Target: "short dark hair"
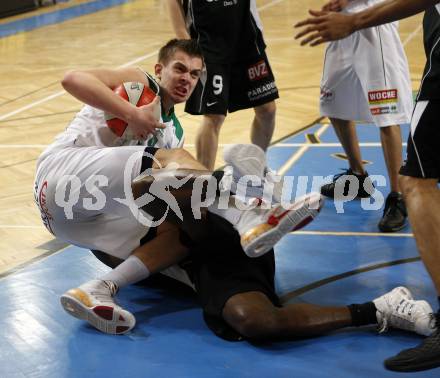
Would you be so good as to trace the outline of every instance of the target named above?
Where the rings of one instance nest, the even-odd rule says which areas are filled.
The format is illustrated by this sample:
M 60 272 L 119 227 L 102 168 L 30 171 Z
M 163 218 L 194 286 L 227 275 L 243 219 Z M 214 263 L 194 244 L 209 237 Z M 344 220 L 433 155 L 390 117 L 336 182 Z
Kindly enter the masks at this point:
M 192 57 L 199 57 L 204 64 L 203 54 L 197 41 L 192 39 L 172 39 L 166 43 L 159 51 L 158 59 L 161 64 L 167 64 L 169 61 L 177 51 L 181 51 L 187 54 Z

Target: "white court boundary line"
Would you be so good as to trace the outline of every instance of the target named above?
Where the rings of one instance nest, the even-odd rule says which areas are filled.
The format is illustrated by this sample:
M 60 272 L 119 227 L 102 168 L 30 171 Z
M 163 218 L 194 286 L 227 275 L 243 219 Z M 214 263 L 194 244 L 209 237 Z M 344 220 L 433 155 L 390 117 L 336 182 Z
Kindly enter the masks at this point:
M 64 91 L 66 90 L 62 90 L 57 92 L 42 99 L 38 100 L 20 108 L 0 116 L 0 121 L 2 121 L 14 115 L 15 115 L 49 101 L 53 99 L 61 96 L 68 92 Z M 154 52 L 144 55 L 117 67 L 118 68 L 124 68 L 132 65 L 157 54 L 159 50 L 155 50 Z
M 288 170 L 305 154 L 309 148 L 309 147 L 313 145 L 312 143 L 305 143 L 302 147 L 287 160 L 277 171 L 278 174 L 282 176 L 285 175 Z M 327 124 L 322 125 L 315 134 L 318 137 L 322 135 L 329 127 L 331 125 Z
M 408 237 L 412 238 L 415 236 L 411 233 L 391 233 L 369 232 L 356 232 L 334 231 L 295 231 L 288 234 L 291 235 L 308 235 L 331 236 L 338 236 L 342 237 L 347 236 L 353 236 L 374 237 Z

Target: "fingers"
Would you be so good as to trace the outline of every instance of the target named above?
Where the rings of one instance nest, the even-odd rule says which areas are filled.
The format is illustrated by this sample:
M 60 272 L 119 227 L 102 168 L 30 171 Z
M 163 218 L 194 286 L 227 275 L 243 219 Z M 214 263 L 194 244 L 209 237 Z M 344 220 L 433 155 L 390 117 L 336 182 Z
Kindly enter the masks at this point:
M 306 19 L 296 23 L 294 26 L 296 28 L 308 25 L 320 24 L 318 23 L 322 22 L 322 18 L 319 16 L 315 16 L 315 17 Z M 324 12 L 325 14 L 328 12 Z
M 315 26 L 311 26 L 309 27 L 308 27 L 297 34 L 295 35 L 294 39 L 298 39 L 313 32 L 315 32 L 317 31 L 317 27 Z
M 324 15 L 328 14 L 328 11 L 324 11 L 320 10 L 322 11 L 312 10 L 310 8 L 309 13 L 309 14 L 315 17 L 326 16 Z
M 162 123 L 159 123 L 159 121 L 155 127 L 157 129 L 165 129 L 166 127 L 166 125 Z
M 315 46 L 321 43 L 325 42 L 325 40 L 320 31 L 310 35 L 306 38 L 302 40 L 301 39 L 300 45 L 303 46 L 309 44 L 311 45 L 309 46 Z
M 326 42 L 328 41 L 326 39 L 321 37 L 321 38 L 318 39 L 311 43 L 310 42 L 310 46 L 316 46 Z

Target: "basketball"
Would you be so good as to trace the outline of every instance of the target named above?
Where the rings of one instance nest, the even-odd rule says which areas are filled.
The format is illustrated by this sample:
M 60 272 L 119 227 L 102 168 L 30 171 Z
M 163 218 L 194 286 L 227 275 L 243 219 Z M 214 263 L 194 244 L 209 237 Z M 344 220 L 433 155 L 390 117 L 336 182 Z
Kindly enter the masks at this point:
M 137 82 L 125 82 L 114 89 L 114 92 L 127 101 L 138 107 L 151 103 L 155 99 L 156 93 L 152 89 L 141 83 Z M 105 119 L 108 126 L 118 137 L 123 137 L 127 139 L 135 139 L 129 127 L 127 129 L 128 123 L 120 119 L 109 113 L 105 112 Z M 155 115 L 158 120 L 160 119 L 160 105 L 155 111 Z

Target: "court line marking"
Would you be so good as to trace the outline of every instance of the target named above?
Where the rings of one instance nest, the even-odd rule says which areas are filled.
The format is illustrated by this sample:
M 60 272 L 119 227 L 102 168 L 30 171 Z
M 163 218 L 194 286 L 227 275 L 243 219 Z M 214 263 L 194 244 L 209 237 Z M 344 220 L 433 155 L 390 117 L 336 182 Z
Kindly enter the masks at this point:
M 279 175 L 285 175 L 288 170 L 304 155 L 313 144 L 307 142 L 304 146 L 300 147 L 300 149 L 291 156 L 277 171 Z M 325 124 L 319 128 L 315 133 L 317 137 L 321 136 L 329 127 L 331 125 L 327 124 Z
M 392 233 L 370 232 L 363 232 L 329 231 L 302 231 L 294 231 L 289 233 L 289 235 L 308 235 L 331 236 L 354 236 L 377 237 L 408 237 L 412 238 L 415 236 L 411 233 Z
M 294 298 L 307 292 L 328 284 L 334 282 L 356 275 L 383 268 L 385 268 L 397 265 L 415 262 L 419 261 L 422 259 L 418 256 L 380 263 L 363 267 L 363 268 L 356 269 L 332 276 L 316 281 L 280 296 L 280 301 L 284 303 Z
M 64 91 L 66 90 L 62 90 L 57 92 L 42 99 L 33 102 L 20 108 L 0 116 L 0 122 L 12 116 L 37 106 L 41 104 L 49 101 L 53 99 L 61 96 L 68 92 Z M 128 67 L 157 54 L 158 50 L 156 49 L 155 51 L 132 60 L 117 67 L 119 68 L 124 68 Z
M 405 46 L 419 33 L 422 29 L 423 24 L 421 22 L 416 29 L 407 36 L 408 37 L 402 42 L 403 46 Z

